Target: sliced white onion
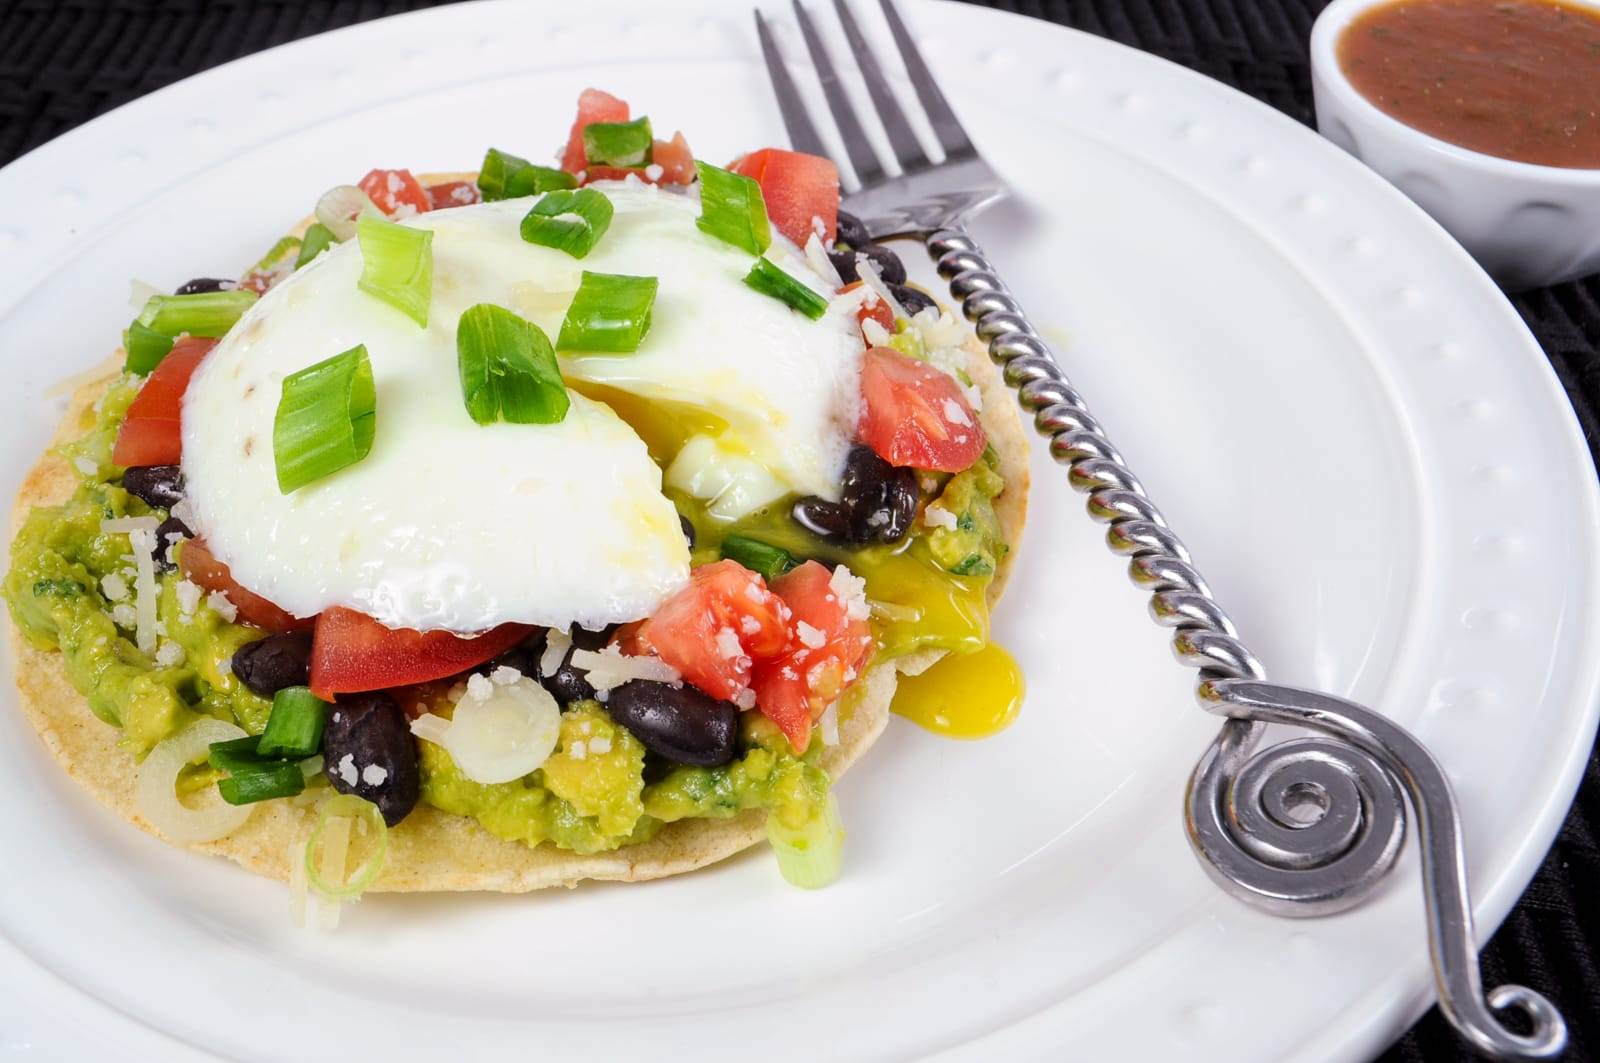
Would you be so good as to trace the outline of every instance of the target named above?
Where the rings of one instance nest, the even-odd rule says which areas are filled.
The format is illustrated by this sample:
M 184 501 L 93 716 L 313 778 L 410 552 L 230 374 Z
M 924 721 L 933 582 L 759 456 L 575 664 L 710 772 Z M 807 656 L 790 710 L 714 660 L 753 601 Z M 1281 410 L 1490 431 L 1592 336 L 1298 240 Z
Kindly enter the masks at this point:
M 154 532 L 159 526 L 159 521 L 153 516 L 127 516 L 118 518 L 104 519 L 100 522 L 100 531 L 107 533 L 131 533 L 137 531 L 143 531 Z
M 556 748 L 560 727 L 560 710 L 554 698 L 538 683 L 525 677 L 506 684 L 491 683 L 479 675 L 469 680 L 467 690 L 455 706 L 453 718 L 441 744 L 447 749 L 464 775 L 476 783 L 489 784 L 508 782 L 525 776 L 540 767 Z
M 212 718 L 203 718 L 156 745 L 139 767 L 135 793 L 137 809 L 162 835 L 179 844 L 195 844 L 225 837 L 241 827 L 251 816 L 255 805 L 231 806 L 217 797 L 202 807 L 192 808 L 180 801 L 175 790 L 181 770 L 206 758 L 211 744 L 246 737 L 246 732 L 236 725 Z
M 877 269 L 868 256 L 858 253 L 856 257 L 858 275 L 866 288 L 870 288 L 878 297 L 886 302 L 897 321 L 901 319 L 910 319 L 905 309 L 893 295 L 881 277 Z
M 808 238 L 804 250 L 807 262 L 816 273 L 836 291 L 844 286 L 844 281 L 829 258 L 818 234 L 814 232 Z
M 376 207 L 364 191 L 353 185 L 339 185 L 330 189 L 320 197 L 315 208 L 316 219 L 330 230 L 339 241 L 345 241 L 355 237 L 357 220 L 363 212 L 369 209 L 376 211 Z

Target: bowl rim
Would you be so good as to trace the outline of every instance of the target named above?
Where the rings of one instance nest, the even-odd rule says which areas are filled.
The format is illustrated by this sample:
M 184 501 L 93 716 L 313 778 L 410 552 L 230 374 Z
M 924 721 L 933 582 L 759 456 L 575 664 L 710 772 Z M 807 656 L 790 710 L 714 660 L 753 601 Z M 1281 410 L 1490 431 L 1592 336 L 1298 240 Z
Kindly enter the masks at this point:
M 1354 87 L 1338 59 L 1337 45 L 1345 29 L 1360 15 L 1373 8 L 1408 0 L 1333 0 L 1314 20 L 1310 40 L 1310 56 L 1314 82 L 1319 82 L 1338 97 L 1345 108 L 1358 112 L 1365 121 L 1378 125 L 1393 134 L 1416 141 L 1420 146 L 1454 164 L 1466 166 L 1497 176 L 1526 181 L 1530 180 L 1582 189 L 1600 188 L 1600 167 L 1560 167 L 1521 161 L 1492 155 L 1456 144 L 1420 130 L 1385 112 Z M 1593 9 L 1600 15 L 1600 0 L 1561 0 L 1565 3 Z

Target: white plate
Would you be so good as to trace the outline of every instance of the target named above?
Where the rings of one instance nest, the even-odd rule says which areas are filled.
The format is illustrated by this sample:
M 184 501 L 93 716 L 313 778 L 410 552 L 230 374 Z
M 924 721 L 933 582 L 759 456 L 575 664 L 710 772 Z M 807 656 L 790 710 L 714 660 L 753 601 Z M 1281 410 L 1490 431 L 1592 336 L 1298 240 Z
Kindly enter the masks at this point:
M 138 835 L 71 787 L 13 712 L 0 714 L 0 844 L 8 871 L 0 877 L 0 1056 L 175 1059 L 203 1051 L 243 1058 L 623 1058 L 891 1059 L 945 1052 L 953 1058 L 1347 1059 L 1376 1051 L 1430 1000 L 1414 856 L 1361 911 L 1310 923 L 1266 918 L 1220 895 L 1197 868 L 1179 829 L 1182 781 L 1215 728 L 1057 468 L 1037 459 L 1034 513 L 996 633 L 1023 660 L 1033 689 L 1017 726 L 985 744 L 948 743 L 899 721 L 839 792 L 851 832 L 848 874 L 821 894 L 786 889 L 764 851 L 666 882 L 520 897 L 379 898 L 363 903 L 334 937 L 292 931 L 282 887 Z M 1597 506 L 1594 472 L 1562 393 L 1523 324 L 1468 258 L 1403 197 L 1296 124 L 1212 82 L 1133 51 L 1035 21 L 945 4 L 910 3 L 907 11 L 975 138 L 1018 193 L 976 227 L 1275 675 L 1376 705 L 1419 733 L 1450 768 L 1464 810 L 1480 933 L 1497 925 L 1531 875 L 1568 805 L 1596 725 Z M 54 379 L 97 361 L 126 323 L 128 277 L 170 286 L 192 275 L 235 273 L 329 187 L 376 165 L 469 168 L 488 144 L 537 155 L 562 141 L 577 90 L 593 82 L 623 95 L 713 160 L 783 138 L 743 5 L 637 1 L 562 10 L 506 3 L 441 9 L 334 32 L 216 69 L 94 121 L 0 172 L 0 354 L 7 492 L 47 438 L 58 408 L 38 398 Z

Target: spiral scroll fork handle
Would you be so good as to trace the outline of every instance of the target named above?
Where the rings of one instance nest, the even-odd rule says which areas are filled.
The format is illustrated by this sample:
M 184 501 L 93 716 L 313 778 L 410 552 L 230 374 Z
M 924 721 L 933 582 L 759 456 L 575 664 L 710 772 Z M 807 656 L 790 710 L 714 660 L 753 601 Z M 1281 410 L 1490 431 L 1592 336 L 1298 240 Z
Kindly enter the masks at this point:
M 1393 770 L 1418 817 L 1429 942 L 1441 1006 L 1459 1032 L 1479 1051 L 1496 1058 L 1549 1059 L 1559 1056 L 1566 1046 L 1567 1029 L 1560 1013 L 1542 994 L 1521 985 L 1502 985 L 1490 993 L 1486 1004 L 1479 976 L 1458 809 L 1448 778 L 1432 754 L 1403 728 L 1360 705 L 1328 695 L 1250 679 L 1203 680 L 1197 692 L 1203 708 L 1227 718 L 1280 723 L 1311 729 L 1348 743 Z M 1533 1028 L 1527 1036 L 1510 1031 L 1490 1010 L 1519 1009 Z

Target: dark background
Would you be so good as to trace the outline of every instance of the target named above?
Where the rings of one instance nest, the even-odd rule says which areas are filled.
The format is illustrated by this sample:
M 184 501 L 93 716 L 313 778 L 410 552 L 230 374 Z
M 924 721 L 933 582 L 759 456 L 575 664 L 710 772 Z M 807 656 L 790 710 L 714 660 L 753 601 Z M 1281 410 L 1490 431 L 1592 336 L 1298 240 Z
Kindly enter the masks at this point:
M 0 0 L 0 164 L 99 114 L 195 72 L 292 39 L 433 4 L 403 0 L 338 0 L 320 3 L 279 0 Z M 1322 0 L 988 0 L 984 5 L 1047 19 L 1145 49 L 1236 87 L 1310 126 L 1312 113 L 1306 41 Z M 1595 828 L 1600 816 L 1600 761 L 1592 757 L 1583 788 L 1554 847 L 1526 893 L 1483 954 L 1486 984 L 1517 981 L 1545 992 L 1562 1008 L 1572 1029 L 1571 1060 L 1588 1060 L 1600 1039 L 1600 963 L 1594 954 L 1600 927 L 1600 859 Z M 1577 411 L 1592 453 L 1599 439 L 1596 410 L 1600 400 L 1600 277 L 1514 296 L 1513 303 L 1541 342 Z M 1435 1008 L 1383 1057 L 1387 1062 L 1467 1058 Z

